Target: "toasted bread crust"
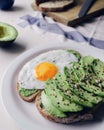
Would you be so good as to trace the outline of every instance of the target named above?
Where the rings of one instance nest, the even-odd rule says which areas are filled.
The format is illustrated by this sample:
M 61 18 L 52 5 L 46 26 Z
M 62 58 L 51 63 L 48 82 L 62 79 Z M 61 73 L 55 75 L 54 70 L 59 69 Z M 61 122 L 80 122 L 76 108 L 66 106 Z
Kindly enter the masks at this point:
M 35 104 L 36 102 L 36 106 L 41 115 L 47 119 L 53 121 L 57 123 L 69 124 L 74 123 L 80 121 L 92 120 L 93 119 L 93 115 L 92 112 L 88 111 L 89 112 L 81 114 L 79 113 L 72 113 L 67 117 L 65 118 L 55 117 L 51 115 L 43 108 L 42 109 L 41 100 L 41 93 L 39 93 L 36 97 Z
M 17 84 L 17 91 L 20 97 L 25 101 L 29 102 L 33 102 L 35 99 L 37 95 L 37 94 L 41 93 L 42 90 L 39 90 L 35 93 L 30 96 L 26 97 L 25 97 L 19 93 L 19 87 L 20 87 L 18 83 Z
M 43 2 L 45 3 L 40 3 L 38 7 L 38 9 L 42 12 L 59 12 L 64 11 L 68 9 L 74 4 L 73 0 L 71 2 L 70 0 L 67 4 L 60 6 L 62 7 L 58 6 L 58 1 L 57 1 L 53 3 L 55 4 L 57 2 L 57 7 L 45 7 L 41 5 L 43 4 L 44 6 L 46 2 L 47 3 L 50 1 Z M 60 1 L 59 0 L 59 2 L 60 2 Z
M 38 5 L 45 2 L 50 1 L 48 0 L 35 0 L 36 5 Z

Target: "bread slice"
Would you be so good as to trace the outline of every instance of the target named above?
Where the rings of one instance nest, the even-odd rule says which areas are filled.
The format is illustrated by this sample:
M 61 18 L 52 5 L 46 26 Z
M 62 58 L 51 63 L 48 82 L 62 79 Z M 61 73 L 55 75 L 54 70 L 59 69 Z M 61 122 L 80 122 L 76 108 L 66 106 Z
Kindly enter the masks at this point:
M 49 1 L 50 0 L 35 0 L 35 2 L 37 6 L 42 3 Z
M 50 1 L 44 2 L 39 4 L 39 10 L 43 12 L 53 12 L 64 11 L 70 8 L 73 4 L 74 3 L 73 0 L 53 0 L 55 1 Z
M 36 96 L 40 93 L 41 93 L 42 90 L 39 90 L 35 93 L 27 97 L 24 96 L 20 94 L 19 90 L 19 86 L 20 87 L 18 83 L 17 84 L 17 91 L 19 95 L 24 101 L 31 102 L 35 101 Z
M 64 118 L 57 117 L 50 115 L 50 113 L 46 111 L 44 107 L 42 106 L 41 99 L 41 93 L 39 93 L 36 97 L 35 104 L 36 102 L 36 106 L 41 115 L 47 119 L 53 121 L 57 123 L 69 124 L 77 122 L 81 121 L 80 122 L 84 121 L 93 120 L 95 118 L 95 114 L 98 109 L 102 104 L 103 103 L 99 104 L 93 108 L 88 110 L 89 109 L 76 113 L 70 113 L 69 112 L 68 117 Z

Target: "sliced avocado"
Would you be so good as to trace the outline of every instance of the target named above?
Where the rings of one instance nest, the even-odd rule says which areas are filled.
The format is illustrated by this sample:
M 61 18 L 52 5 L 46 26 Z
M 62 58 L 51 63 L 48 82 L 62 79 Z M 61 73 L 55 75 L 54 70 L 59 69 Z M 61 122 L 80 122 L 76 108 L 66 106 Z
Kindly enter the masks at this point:
M 94 73 L 92 67 L 92 63 L 94 59 L 94 57 L 90 56 L 85 56 L 84 58 L 83 56 L 79 62 L 75 62 L 72 64 L 72 68 L 71 68 L 74 73 L 76 80 L 80 81 L 84 80 L 85 82 L 90 81 L 88 82 L 92 82 L 92 79 L 96 80 L 94 79 L 97 78 Z M 93 82 L 95 82 L 94 80 Z
M 84 72 L 85 72 L 86 77 L 87 75 L 87 79 L 84 80 L 89 80 L 89 82 L 93 84 L 93 83 L 97 82 L 96 83 L 97 86 L 98 84 L 97 83 L 100 83 L 104 81 L 104 63 L 99 59 L 95 59 L 94 57 L 90 56 L 86 56 L 82 58 L 81 59 L 81 67 L 82 67 Z
M 93 86 L 95 84 L 95 80 L 99 80 L 98 79 L 93 72 L 92 67 L 91 65 L 84 65 L 83 62 L 77 63 L 79 62 L 74 62 L 72 65 L 71 71 L 72 71 L 74 75 L 73 78 L 74 76 L 78 83 L 79 82 L 83 82 L 87 84 L 88 83 L 92 84 Z
M 48 99 L 49 97 L 53 105 L 59 109 L 60 110 L 64 112 L 77 112 L 82 110 L 83 108 L 83 107 L 73 102 L 72 101 L 65 98 L 64 98 L 56 88 L 55 80 L 48 80 L 47 82 L 46 80 L 46 85 L 45 90 L 46 94 L 48 97 Z
M 74 75 L 73 75 L 76 80 L 79 81 L 80 78 L 80 81 L 82 77 L 83 79 L 86 75 L 85 71 L 84 71 L 82 66 L 77 62 L 73 62 L 71 70 Z
M 0 46 L 4 46 L 8 45 L 14 41 L 17 37 L 18 36 L 18 32 L 17 32 L 16 28 L 6 23 L 4 23 L 0 22 Z
M 77 65 L 79 67 L 75 67 L 77 66 L 75 65 L 73 65 L 72 70 L 73 71 L 76 78 L 82 88 L 86 90 L 99 96 L 100 96 L 104 97 L 104 90 L 102 86 L 99 87 L 98 85 L 94 85 L 94 79 L 96 79 L 96 77 L 94 73 L 93 72 L 92 67 L 92 63 L 94 60 L 94 58 L 90 57 L 91 60 L 89 60 L 88 56 L 85 61 L 85 65 L 82 59 L 80 60 L 82 60 L 82 64 L 80 65 L 81 64 L 75 63 L 79 65 Z M 87 60 L 88 58 L 88 62 Z M 82 74 L 83 72 L 83 76 Z M 102 74 L 102 71 L 101 72 Z
M 20 87 L 19 86 L 19 91 L 20 95 L 25 96 L 23 97 L 28 97 L 32 95 L 33 94 L 34 94 L 39 90 L 35 89 L 27 89 Z
M 97 77 L 102 78 L 100 79 L 104 79 L 104 62 L 103 62 L 99 59 L 95 59 L 93 62 L 93 69 Z
M 78 51 L 74 50 L 70 50 L 68 49 L 67 51 L 72 53 L 73 54 L 77 57 L 78 61 L 81 59 L 81 55 Z
M 104 97 L 104 89 L 98 87 L 93 85 L 88 84 L 86 85 L 87 84 L 82 84 L 81 87 L 82 87 L 86 90 L 99 96 L 100 96 Z
M 55 76 L 55 80 L 56 84 L 58 90 L 59 88 L 59 90 L 62 95 L 63 96 L 67 99 L 69 99 L 74 102 L 85 107 L 93 107 L 93 104 L 87 100 L 80 97 L 74 93 L 69 89 L 69 84 L 68 86 L 66 80 L 65 75 L 63 75 L 59 73 Z
M 92 67 L 93 65 L 92 64 L 95 58 L 91 56 L 86 56 L 82 58 L 81 57 L 80 64 L 80 69 L 81 67 L 84 74 L 85 72 L 85 77 L 84 77 L 87 82 L 88 79 L 90 83 L 91 81 L 92 83 L 96 81 L 94 80 L 97 78 L 93 71 Z M 92 81 L 93 79 L 94 81 L 92 82 Z
M 84 70 L 88 76 L 87 77 L 86 81 L 92 84 L 93 85 L 97 86 L 101 88 L 102 86 L 104 89 L 104 62 L 103 62 L 99 59 L 94 59 L 96 58 L 89 56 L 85 56 L 87 57 L 81 58 L 83 59 L 83 63 L 81 64 L 84 64 L 84 59 L 86 61 L 87 65 L 83 65 L 86 67 L 83 67 L 87 69 L 84 69 Z M 90 58 L 90 63 L 89 61 Z
M 91 65 L 93 61 L 95 58 L 89 55 L 90 56 L 86 56 L 82 57 L 80 62 L 84 65 Z
M 48 111 L 51 115 L 59 117 L 66 117 L 66 114 L 61 111 L 55 107 L 53 105 L 51 102 L 50 98 L 48 98 L 48 97 L 45 93 L 45 91 L 42 91 L 41 96 L 42 105 L 43 105 L 47 112 Z
M 79 81 L 77 81 L 73 72 L 74 71 L 69 70 L 66 66 L 64 69 L 65 76 L 66 74 L 67 88 L 70 89 L 72 92 L 73 90 L 73 94 L 74 93 L 80 97 L 87 100 L 92 103 L 97 104 L 102 101 L 102 98 L 98 96 L 95 95 L 95 94 L 85 90 L 86 89 L 82 89 L 85 88 L 80 85 L 83 85 L 77 82 Z M 84 85 L 85 87 L 87 86 L 85 85 Z

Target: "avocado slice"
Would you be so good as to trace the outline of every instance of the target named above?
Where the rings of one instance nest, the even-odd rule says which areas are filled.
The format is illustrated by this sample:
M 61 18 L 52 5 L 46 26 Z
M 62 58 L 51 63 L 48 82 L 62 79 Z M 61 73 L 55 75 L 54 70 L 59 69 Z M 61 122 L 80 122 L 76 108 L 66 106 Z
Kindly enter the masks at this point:
M 99 96 L 104 97 L 104 89 L 98 87 L 93 85 L 87 84 L 88 85 L 84 84 L 82 85 L 81 85 L 84 89 Z
M 94 81 L 95 83 L 95 78 L 97 78 L 94 73 L 92 68 L 92 64 L 94 59 L 94 57 L 90 56 L 84 56 L 86 57 L 82 57 L 79 62 L 75 62 L 72 64 L 72 68 L 71 68 L 74 73 L 75 77 L 78 81 L 84 80 L 86 82 L 88 79 L 90 83 L 91 81 L 92 83 L 92 79 L 94 79 L 93 83 Z
M 74 92 L 69 89 L 69 86 L 66 81 L 65 75 L 58 73 L 55 77 L 55 81 L 57 85 L 57 89 L 59 89 L 59 90 L 62 95 L 63 96 L 67 99 L 69 99 L 74 102 L 78 104 L 83 106 L 84 107 L 89 107 L 89 108 L 93 107 L 93 104 L 87 100 L 80 97 L 74 93 L 72 93 Z
M 13 26 L 6 23 L 0 22 L 0 46 L 6 46 L 12 43 L 13 43 L 13 41 L 17 38 L 18 34 L 18 33 L 15 27 L 13 27 Z
M 74 50 L 67 49 L 69 50 L 66 51 L 70 52 L 74 55 L 75 55 L 79 62 L 80 58 L 81 60 L 81 55 L 78 51 Z
M 45 92 L 46 91 L 42 91 L 41 96 L 41 101 L 43 106 L 46 110 L 47 111 L 52 115 L 55 116 L 59 117 L 63 118 L 61 117 L 66 117 L 66 114 L 61 111 L 55 107 L 53 105 L 51 102 L 50 98 L 48 98 L 48 97 Z
M 84 65 L 91 65 L 95 58 L 89 55 L 87 56 L 85 56 L 81 58 L 80 62 Z
M 77 63 L 79 62 L 74 62 L 72 65 L 71 71 L 73 72 L 73 77 L 76 79 L 74 80 L 78 80 L 76 81 L 82 83 L 82 82 L 87 84 L 88 83 L 92 84 L 93 86 L 95 84 L 95 80 L 97 80 L 97 78 L 93 72 L 92 67 L 91 65 L 83 65 L 82 59 L 81 62 Z
M 90 83 L 99 87 L 104 87 L 104 62 L 99 59 L 97 59 L 91 56 L 86 56 L 81 59 L 81 64 L 85 66 L 84 68 L 87 68 L 83 70 L 87 73 L 88 73 L 88 76 L 86 77 L 90 77 L 86 79 L 89 80 Z M 87 65 L 84 64 L 87 63 Z
M 101 85 L 100 88 L 98 85 L 94 85 L 95 80 L 98 80 L 96 79 L 97 77 L 94 73 L 92 69 L 92 63 L 94 60 L 95 59 L 91 57 L 87 58 L 85 56 L 82 60 L 81 58 L 81 64 L 77 63 L 73 65 L 72 69 L 74 73 L 77 80 L 82 88 L 86 90 L 99 96 L 100 96 L 104 97 L 104 89 Z M 100 72 L 103 74 L 102 69 Z M 73 69 L 76 68 L 78 69 Z M 88 58 L 88 62 L 87 60 Z M 77 68 L 76 66 L 77 64 Z M 82 74 L 83 72 L 83 76 Z M 92 60 L 89 60 L 90 59 Z
M 82 58 L 81 58 L 80 62 L 80 66 L 82 69 L 82 70 L 85 74 L 86 77 L 87 75 L 87 79 L 85 80 L 89 80 L 89 82 L 93 83 L 91 84 L 96 83 L 94 82 L 98 80 L 98 82 L 100 77 L 100 82 L 102 80 L 103 82 L 104 77 L 103 79 L 104 75 L 104 63 L 98 59 L 93 58 L 95 57 L 90 56 L 86 56 Z
M 104 79 L 104 63 L 99 59 L 95 59 L 93 62 L 93 66 L 92 64 L 93 68 L 94 72 L 95 72 L 96 76 L 102 79 Z
M 55 80 L 50 79 L 46 81 L 45 91 L 48 97 L 51 101 L 54 106 L 63 112 L 77 112 L 83 110 L 83 107 L 75 103 L 70 100 L 67 99 L 62 96 L 56 87 L 56 85 Z
M 66 66 L 64 69 L 65 77 L 66 75 L 67 88 L 71 90 L 72 92 L 73 90 L 73 94 L 74 93 L 80 97 L 87 100 L 92 103 L 95 104 L 97 104 L 103 100 L 102 97 L 95 95 L 95 94 L 88 91 L 83 88 L 87 86 L 85 84 L 83 85 L 80 81 L 79 83 L 77 79 L 76 81 L 76 78 L 72 70 L 69 70 Z

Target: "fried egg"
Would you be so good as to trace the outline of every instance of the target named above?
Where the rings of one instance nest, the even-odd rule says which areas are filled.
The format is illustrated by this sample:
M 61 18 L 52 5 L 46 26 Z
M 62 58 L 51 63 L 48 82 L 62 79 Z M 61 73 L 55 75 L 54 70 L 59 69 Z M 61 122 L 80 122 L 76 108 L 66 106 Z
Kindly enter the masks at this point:
M 53 50 L 51 51 L 50 51 L 43 53 L 39 55 L 33 59 L 27 62 L 22 68 L 19 74 L 18 79 L 19 86 L 26 89 L 44 89 L 44 85 L 45 81 L 49 79 L 50 78 L 54 78 L 54 77 L 57 73 L 58 72 L 64 73 L 63 72 L 63 70 L 66 65 L 69 69 L 70 67 L 70 63 L 74 61 L 77 61 L 77 58 L 71 53 L 65 50 Z

